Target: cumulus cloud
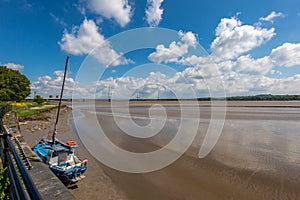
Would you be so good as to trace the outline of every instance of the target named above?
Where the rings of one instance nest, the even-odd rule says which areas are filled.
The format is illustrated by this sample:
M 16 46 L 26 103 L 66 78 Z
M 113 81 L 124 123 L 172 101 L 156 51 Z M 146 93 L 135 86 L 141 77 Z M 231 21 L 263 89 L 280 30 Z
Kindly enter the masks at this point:
M 72 29 L 71 33 L 70 33 L 65 30 L 65 31 L 59 44 L 62 50 L 63 50 L 73 55 L 80 55 L 87 54 L 92 50 L 97 47 L 103 45 L 104 42 L 105 44 L 105 40 L 104 36 L 99 33 L 98 32 L 98 28 L 94 22 L 95 21 L 91 20 L 84 19 L 83 23 L 78 27 L 79 26 L 74 26 Z
M 98 27 L 93 20 L 84 19 L 83 23 L 79 27 L 75 25 L 70 33 L 65 31 L 59 44 L 62 50 L 70 54 L 75 55 L 79 55 L 90 54 L 94 57 L 102 64 L 106 66 L 114 66 L 122 64 L 127 64 L 132 61 L 130 61 L 122 57 L 122 53 L 117 53 L 111 46 L 109 42 L 107 41 L 103 35 L 98 32 L 99 28 Z
M 285 17 L 285 16 L 284 14 L 280 12 L 276 13 L 275 11 L 272 11 L 269 15 L 265 17 L 261 17 L 260 20 L 261 21 L 267 21 L 273 23 L 274 23 L 274 19 L 280 17 Z
M 162 19 L 162 15 L 164 10 L 161 7 L 162 2 L 163 4 L 163 0 L 147 0 L 146 13 L 146 19 L 149 26 L 154 27 L 158 26 L 160 22 Z
M 297 44 L 293 43 L 284 43 L 284 44 L 272 50 L 271 54 L 270 56 L 275 65 L 289 67 L 300 65 L 300 43 Z
M 297 86 L 300 85 L 300 74 L 296 74 L 296 75 L 290 77 L 284 78 L 271 79 L 272 84 L 270 84 L 269 91 L 276 94 L 280 93 L 283 94 L 299 94 L 300 92 Z
M 194 47 L 195 49 L 197 42 L 197 38 L 195 34 L 191 32 L 188 32 L 184 33 L 183 31 L 179 31 L 178 33 L 180 40 L 179 42 L 174 41 L 167 47 L 166 48 L 163 44 L 157 46 L 155 52 L 151 53 L 148 57 L 148 59 L 154 62 L 158 63 L 162 63 L 162 62 L 166 63 L 171 62 L 179 62 L 180 58 L 186 54 L 187 54 L 190 47 Z
M 12 69 L 18 71 L 20 71 L 24 69 L 24 66 L 20 64 L 10 63 L 5 63 L 7 64 L 3 64 L 1 65 L 8 67 L 6 68 Z
M 208 57 L 196 58 L 195 56 L 188 59 L 182 57 L 188 55 L 189 47 L 195 47 L 197 43 L 197 38 L 194 33 L 190 32 L 184 33 L 181 31 L 179 32 L 180 40 L 179 42 L 173 41 L 167 48 L 163 45 L 158 45 L 155 52 L 150 54 L 148 58 L 154 62 L 160 63 L 165 62 L 165 63 L 172 62 L 181 62 L 182 64 L 186 64 L 185 61 L 196 64 L 199 61 L 203 63 L 212 61 L 214 62 L 235 59 L 244 54 L 255 48 L 261 46 L 265 42 L 271 39 L 275 34 L 275 29 L 273 28 L 267 29 L 251 25 L 243 25 L 241 21 L 235 17 L 231 18 L 223 18 L 216 29 L 216 39 L 212 42 L 210 50 L 211 50 L 211 55 Z
M 234 17 L 232 18 L 223 18 L 216 29 L 216 37 L 211 46 L 211 50 L 212 54 L 220 58 L 225 59 L 233 59 L 259 46 L 264 42 L 269 41 L 275 34 L 275 28 L 267 29 L 250 25 L 243 25 L 241 21 Z
M 247 56 L 242 56 L 238 58 L 234 64 L 233 70 L 239 73 L 255 75 L 262 75 L 267 73 L 272 69 L 273 65 L 269 57 L 267 56 L 258 59 L 254 59 L 249 55 L 245 55 Z
M 189 53 L 189 47 L 195 46 L 194 42 L 197 43 L 196 37 L 192 37 L 192 44 L 186 41 L 181 33 L 180 42 L 172 41 L 169 46 L 158 45 L 155 51 L 149 55 L 148 59 L 154 62 L 161 63 L 167 63 L 171 62 L 188 66 L 184 71 L 178 72 L 175 76 L 168 79 L 165 84 L 172 85 L 170 81 L 175 84 L 191 85 L 197 90 L 207 90 L 207 84 L 214 83 L 216 77 L 220 77 L 223 81 L 225 89 L 228 95 L 253 93 L 255 94 L 264 92 L 277 94 L 289 92 L 290 93 L 299 93 L 300 89 L 295 88 L 295 83 L 300 80 L 297 74 L 292 77 L 286 77 L 280 78 L 268 77 L 269 74 L 276 74 L 280 76 L 282 72 L 272 69 L 276 66 L 283 67 L 300 66 L 300 44 L 286 43 L 273 49 L 270 54 L 259 58 L 253 58 L 248 52 L 260 46 L 272 38 L 275 34 L 274 28 L 267 29 L 260 27 L 262 25 L 243 25 L 240 20 L 235 17 L 233 18 L 223 18 L 216 29 L 216 37 L 211 46 L 211 54 L 206 56 L 197 56 Z M 267 18 L 272 19 L 276 15 L 272 14 Z
M 252 92 L 255 94 L 260 93 L 271 93 L 276 94 L 287 93 L 292 94 L 300 92 L 300 88 L 294 86 L 300 84 L 300 74 L 291 77 L 281 78 L 274 78 L 268 77 L 264 74 L 252 73 L 252 70 L 249 74 L 245 71 L 252 67 L 245 68 L 243 73 L 235 69 L 238 62 L 231 63 L 233 70 L 218 75 L 224 85 L 220 85 L 216 82 L 215 73 L 211 66 L 201 67 L 189 67 L 182 71 L 171 76 L 160 72 L 151 72 L 144 78 L 132 76 L 118 77 L 114 78 L 110 77 L 80 88 L 77 88 L 76 93 L 76 98 L 108 98 L 108 92 L 110 91 L 114 99 L 136 98 L 138 92 L 140 98 L 157 98 L 159 93 L 160 98 L 194 98 L 192 91 L 195 91 L 198 97 L 208 97 L 213 90 L 215 95 L 217 91 L 222 91 L 224 87 L 228 95 L 239 95 L 248 94 Z M 37 81 L 32 84 L 32 88 L 37 92 L 42 91 L 44 95 L 55 94 L 60 91 L 61 79 L 61 74 L 56 72 L 56 78 L 52 78 L 48 76 L 40 77 Z M 71 78 L 65 97 L 71 97 L 71 86 L 75 84 Z M 243 57 L 240 62 L 249 60 L 253 62 L 257 61 L 250 57 Z M 264 62 L 265 57 L 260 60 L 256 62 Z
M 88 0 L 88 8 L 93 12 L 106 18 L 110 19 L 114 19 L 119 25 L 123 27 L 127 25 L 130 22 L 132 14 L 132 10 L 130 4 L 129 6 L 128 0 Z
M 220 77 L 223 82 L 223 86 L 215 82 L 214 72 L 210 67 L 204 68 L 187 67 L 184 71 L 176 73 L 175 75 L 171 76 L 157 72 L 152 72 L 146 78 L 134 77 L 126 77 L 110 78 L 103 80 L 101 80 L 97 83 L 96 98 L 107 98 L 108 88 L 110 87 L 113 94 L 112 97 L 117 99 L 130 98 L 128 97 L 135 98 L 138 92 L 140 94 L 140 98 L 157 98 L 158 90 L 160 91 L 160 98 L 168 98 L 177 96 L 179 98 L 192 98 L 194 97 L 190 90 L 194 90 L 199 97 L 204 97 L 209 96 L 210 92 L 214 90 L 214 95 L 219 90 L 221 95 L 223 87 L 228 95 L 243 95 L 251 93 L 257 94 L 262 93 L 285 94 L 287 93 L 292 94 L 300 93 L 300 88 L 294 86 L 300 84 L 300 73 L 291 77 L 281 78 L 272 78 L 265 75 L 258 75 L 254 73 L 241 73 L 233 70 L 229 72 L 220 74 Z M 89 91 L 93 94 L 95 91 L 95 87 L 88 87 L 94 89 Z
M 108 88 L 112 91 L 112 97 L 117 99 L 136 98 L 138 94 L 140 98 L 158 98 L 158 94 L 160 98 L 169 98 L 170 96 L 174 97 L 177 95 L 181 97 L 184 92 L 190 92 L 182 89 L 191 87 L 187 80 L 179 82 L 178 79 L 185 79 L 179 73 L 174 76 L 170 76 L 166 74 L 159 72 L 150 72 L 147 77 L 144 78 L 129 76 L 114 78 L 111 77 L 97 82 L 96 97 L 99 98 L 107 98 Z M 183 97 L 189 98 L 193 97 L 192 93 L 188 93 Z M 91 88 L 96 88 L 92 86 Z
M 275 66 L 282 67 L 290 67 L 300 65 L 300 44 L 286 43 L 273 49 L 269 54 L 256 59 L 248 52 L 260 46 L 272 38 L 275 34 L 274 28 L 266 29 L 256 25 L 243 25 L 241 21 L 236 18 L 226 18 L 221 20 L 216 30 L 216 37 L 211 46 L 211 54 L 206 56 L 197 56 L 192 53 L 197 45 L 197 37 L 194 33 L 179 31 L 178 34 L 179 39 L 168 44 L 157 46 L 154 52 L 149 55 L 148 59 L 157 63 L 175 63 L 187 66 L 184 70 L 171 75 L 160 73 L 162 72 L 151 72 L 144 78 L 131 76 L 111 78 L 104 79 L 83 88 L 76 89 L 82 98 L 93 97 L 95 93 L 97 98 L 107 98 L 109 90 L 112 90 L 113 98 L 136 97 L 138 92 L 141 98 L 157 98 L 159 89 L 160 98 L 170 98 L 175 97 L 174 93 L 180 98 L 193 98 L 189 89 L 193 89 L 199 97 L 204 97 L 209 96 L 210 90 L 218 91 L 222 91 L 224 85 L 227 95 L 238 95 L 268 93 L 279 94 L 291 94 L 300 93 L 300 88 L 294 86 L 300 84 L 300 73 L 287 77 L 280 77 L 281 72 L 274 69 Z M 98 37 L 91 37 L 96 41 L 104 41 L 104 37 L 99 37 L 98 29 L 93 22 L 90 29 L 81 31 L 85 34 L 79 34 L 79 26 L 75 32 L 67 33 L 72 36 L 75 44 L 78 40 L 89 41 L 82 36 L 87 35 L 95 35 Z M 80 52 L 87 53 L 93 46 L 94 42 L 86 43 L 90 45 L 79 45 Z M 57 80 L 60 75 L 56 72 L 57 78 L 53 78 L 45 76 L 43 79 L 45 88 L 49 81 Z M 270 74 L 277 75 L 269 77 Z M 218 79 L 224 82 L 217 82 Z
M 38 77 L 37 80 L 31 83 L 31 90 L 37 94 L 43 96 L 44 98 L 48 98 L 51 94 L 54 97 L 61 94 L 60 93 L 63 80 L 64 72 L 65 71 L 63 71 L 58 70 L 53 73 L 55 77 L 53 79 L 52 77 L 47 75 Z M 64 91 L 64 97 L 69 98 L 71 97 L 72 92 L 74 84 L 75 83 L 73 78 L 67 77 L 66 76 Z

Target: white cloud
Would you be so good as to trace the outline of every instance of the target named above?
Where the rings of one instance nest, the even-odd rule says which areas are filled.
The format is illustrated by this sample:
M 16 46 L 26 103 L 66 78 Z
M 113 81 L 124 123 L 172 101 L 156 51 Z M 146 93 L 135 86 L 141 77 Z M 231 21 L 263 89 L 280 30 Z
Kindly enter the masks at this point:
M 162 19 L 162 15 L 164 10 L 161 7 L 162 2 L 163 4 L 163 0 L 147 0 L 146 13 L 146 19 L 149 26 L 154 27 L 158 26 L 160 22 Z
M 97 47 L 103 45 L 104 42 L 105 44 L 105 40 L 104 36 L 98 33 L 98 28 L 95 23 L 91 20 L 84 19 L 83 23 L 78 27 L 79 26 L 74 26 L 72 29 L 71 34 L 66 31 L 65 31 L 59 44 L 62 49 L 63 50 L 71 54 L 76 55 L 80 55 L 87 54 L 92 50 Z
M 236 59 L 232 60 L 225 60 L 219 61 L 218 57 L 210 56 L 203 57 L 192 55 L 194 56 L 187 57 L 181 60 L 181 63 L 185 65 L 190 66 L 200 71 L 204 70 L 205 77 L 209 77 L 206 75 L 210 74 L 210 76 L 217 76 L 221 74 L 224 74 L 233 72 L 241 74 L 256 75 L 262 75 L 266 74 L 271 71 L 274 65 L 272 61 L 268 55 L 262 58 L 254 59 L 249 55 L 241 56 Z
M 256 26 L 248 25 L 243 25 L 239 19 L 235 18 L 223 18 L 219 24 L 216 30 L 216 36 L 215 40 L 211 43 L 211 55 L 208 57 L 197 57 L 189 56 L 189 58 L 184 58 L 188 53 L 189 47 L 195 47 L 197 43 L 197 38 L 194 33 L 190 32 L 184 33 L 181 31 L 179 32 L 180 42 L 173 41 L 167 48 L 163 45 L 158 45 L 155 52 L 150 54 L 148 58 L 152 61 L 159 63 L 178 62 L 182 64 L 188 64 L 187 62 L 194 65 L 199 64 L 198 62 L 204 63 L 219 62 L 226 60 L 230 60 L 238 58 L 240 56 L 261 45 L 265 42 L 269 40 L 275 35 L 275 28 L 267 29 L 261 28 Z
M 300 74 L 296 74 L 296 75 L 290 77 L 278 79 L 275 79 L 276 83 L 274 85 L 274 80 L 272 81 L 273 83 L 270 87 L 270 91 L 275 94 L 281 93 L 282 94 L 299 94 L 300 92 L 300 90 L 298 86 L 300 85 Z
M 300 43 L 296 44 L 290 43 L 284 43 L 283 45 L 273 49 L 270 56 L 275 65 L 289 67 L 300 65 Z
M 207 56 L 201 56 L 191 55 L 183 58 L 179 61 L 180 64 L 190 66 L 195 66 L 195 67 L 199 66 L 203 66 L 208 65 L 214 63 L 216 63 L 218 60 L 218 58 L 214 56 L 209 55 Z
M 242 56 L 238 58 L 234 64 L 233 70 L 239 73 L 255 75 L 262 75 L 267 73 L 272 69 L 273 65 L 269 57 L 268 56 L 261 58 L 257 59 L 253 59 L 250 55 L 245 55 L 247 56 Z
M 255 90 L 260 91 L 267 92 L 265 93 L 280 94 L 299 94 L 300 92 L 300 91 L 299 87 L 297 87 L 300 83 L 300 74 L 297 74 L 290 77 L 282 78 L 272 78 L 264 76 L 265 77 L 261 77 L 255 81 L 252 81 L 256 83 L 255 84 L 252 88 L 255 88 Z
M 72 29 L 71 33 L 65 31 L 59 44 L 62 50 L 73 55 L 79 55 L 90 54 L 97 59 L 100 63 L 106 66 L 110 66 L 108 65 L 114 66 L 122 64 L 127 64 L 132 61 L 123 58 L 121 53 L 117 53 L 111 46 L 109 42 L 98 32 L 99 28 L 98 27 L 93 20 L 84 19 L 83 23 L 79 27 L 75 25 Z
M 64 71 L 59 71 L 59 70 L 52 73 L 56 76 L 53 78 L 47 75 L 38 77 L 37 80 L 31 83 L 31 90 L 37 94 L 43 96 L 41 97 L 47 98 L 51 95 L 54 97 L 58 95 L 60 95 L 62 83 L 63 83 L 63 79 Z M 73 78 L 66 77 L 64 91 L 64 97 L 66 98 L 70 98 L 73 90 L 74 83 L 75 83 Z
M 152 53 L 148 56 L 148 59 L 154 62 L 159 63 L 166 62 L 164 63 L 173 62 L 179 62 L 180 58 L 186 54 L 188 53 L 188 49 L 191 47 L 196 47 L 197 42 L 197 38 L 195 34 L 191 32 L 183 33 L 185 32 L 179 31 L 178 33 L 180 40 L 179 42 L 174 41 L 167 47 L 161 44 L 156 47 L 156 51 Z
M 161 98 L 174 97 L 174 92 L 179 97 L 190 98 L 189 89 L 193 88 L 199 95 L 208 96 L 209 92 L 208 89 L 221 90 L 220 83 L 215 82 L 217 79 L 222 80 L 226 91 L 228 95 L 239 95 L 264 93 L 283 94 L 289 93 L 290 94 L 300 93 L 300 88 L 295 86 L 300 85 L 300 75 L 296 74 L 290 77 L 279 78 L 282 72 L 272 69 L 276 66 L 281 66 L 290 67 L 300 65 L 300 44 L 286 43 L 272 50 L 270 54 L 259 58 L 253 58 L 248 52 L 269 40 L 275 35 L 274 28 L 267 29 L 262 28 L 258 25 L 243 25 L 241 21 L 236 18 L 226 19 L 221 20 L 216 30 L 216 37 L 211 46 L 211 54 L 207 56 L 199 56 L 193 55 L 191 50 L 197 46 L 197 37 L 194 33 L 179 31 L 179 40 L 163 45 L 158 45 L 155 51 L 148 56 L 149 60 L 159 63 L 168 63 L 172 62 L 188 66 L 186 69 L 171 76 L 157 72 L 152 72 L 145 78 L 125 76 L 127 77 L 110 78 L 93 83 L 77 90 L 83 98 L 92 97 L 96 90 L 96 98 L 107 98 L 109 87 L 113 94 L 113 98 L 121 98 L 128 97 L 128 93 L 134 99 L 138 89 L 141 98 L 156 98 L 158 93 L 159 87 Z M 87 54 L 92 49 L 96 47 L 95 43 L 100 43 L 102 48 L 107 49 L 107 52 L 100 54 L 106 56 L 102 58 L 96 58 L 107 64 L 112 59 L 122 55 L 121 53 L 116 53 L 105 40 L 104 36 L 98 33 L 98 28 L 94 22 L 86 19 L 80 27 L 74 27 L 71 33 L 65 33 L 60 44 L 75 55 Z M 60 87 L 61 83 L 59 72 L 56 72 L 57 77 L 54 79 L 48 76 L 43 77 L 36 86 L 55 87 L 48 82 L 57 81 L 57 86 Z M 268 77 L 271 73 L 277 76 Z M 117 61 L 121 64 L 124 60 Z M 209 87 L 216 86 L 216 89 Z
M 189 47 L 196 47 L 197 43 L 197 36 L 193 33 L 191 31 L 184 33 L 183 31 L 179 31 L 179 34 L 178 32 L 181 42 L 182 40 L 183 45 L 187 45 Z
M 106 18 L 111 19 L 115 19 L 118 24 L 123 27 L 129 23 L 131 19 L 130 19 L 132 15 L 132 11 L 131 7 L 128 2 L 128 0 L 88 0 L 88 8 L 93 12 Z
M 236 58 L 244 53 L 248 52 L 253 49 L 259 46 L 264 42 L 269 40 L 276 34 L 274 33 L 275 29 L 274 28 L 268 29 L 257 27 L 250 25 L 243 25 L 239 19 L 235 18 L 223 18 L 216 29 L 216 37 L 211 46 L 211 50 L 212 54 L 220 58 L 225 59 L 232 59 Z
M 176 91 L 181 93 L 182 87 L 178 88 L 174 82 L 177 79 L 168 76 L 159 72 L 150 72 L 147 77 L 144 78 L 127 76 L 123 77 L 113 78 L 111 77 L 107 79 L 98 81 L 97 86 L 97 90 L 96 92 L 97 98 L 107 98 L 108 88 L 111 88 L 112 93 L 112 97 L 117 99 L 132 98 L 136 98 L 138 92 L 141 98 L 157 98 L 158 90 L 160 91 L 160 97 L 165 98 L 167 97 L 167 93 L 172 93 L 172 90 L 176 90 Z
M 24 69 L 24 66 L 20 64 L 10 63 L 6 63 L 8 64 L 1 64 L 1 65 L 5 66 L 10 69 L 17 70 L 15 71 L 20 71 Z
M 157 98 L 158 87 L 160 91 L 160 97 L 163 98 L 175 97 L 174 93 L 180 98 L 192 98 L 191 88 L 197 93 L 205 95 L 201 97 L 205 97 L 208 96 L 210 91 L 214 91 L 216 95 L 218 90 L 222 91 L 222 88 L 213 89 L 216 78 L 213 77 L 214 73 L 209 67 L 205 68 L 197 69 L 193 67 L 189 67 L 182 72 L 178 72 L 174 76 L 170 77 L 164 74 L 157 72 L 150 73 L 146 78 L 130 77 L 109 78 L 98 82 L 98 86 L 96 94 L 96 98 L 107 98 L 108 87 L 110 87 L 113 94 L 113 98 L 124 98 L 128 97 L 135 98 L 138 90 L 141 98 Z M 227 73 L 223 73 L 221 76 L 227 95 L 234 95 L 257 94 L 261 93 L 284 94 L 295 94 L 300 93 L 300 88 L 295 86 L 300 85 L 300 74 L 285 78 L 271 78 L 264 75 L 249 74 L 232 71 Z M 94 87 L 89 87 L 94 89 L 89 92 L 95 92 Z
M 180 42 L 172 41 L 169 46 L 158 45 L 155 52 L 151 53 L 148 57 L 149 60 L 159 63 L 165 63 L 172 62 L 188 66 L 185 70 L 168 79 L 163 83 L 174 89 L 186 88 L 191 86 L 198 91 L 207 91 L 207 84 L 212 84 L 217 80 L 216 77 L 220 77 L 224 84 L 224 87 L 228 95 L 239 95 L 264 93 L 283 94 L 295 94 L 300 93 L 300 88 L 295 86 L 299 84 L 300 78 L 299 73 L 292 76 L 279 78 L 283 72 L 272 69 L 276 66 L 285 67 L 300 66 L 300 44 L 286 43 L 273 49 L 270 54 L 259 58 L 253 58 L 248 52 L 253 49 L 258 47 L 272 38 L 275 34 L 274 28 L 267 29 L 259 27 L 262 25 L 243 25 L 241 21 L 236 18 L 226 19 L 221 20 L 216 30 L 216 38 L 211 45 L 211 54 L 207 56 L 198 56 L 191 54 L 189 47 L 195 46 L 197 42 L 196 37 L 191 37 L 191 40 L 187 39 L 188 34 L 180 34 Z M 270 20 L 279 14 L 269 16 Z M 269 77 L 270 74 L 277 75 L 274 77 Z
M 110 90 L 112 94 L 112 98 L 119 99 L 130 98 L 136 98 L 137 93 L 139 93 L 141 98 L 157 98 L 158 92 L 159 91 L 160 98 L 174 98 L 176 93 L 177 98 L 192 98 L 194 97 L 190 90 L 193 90 L 197 93 L 199 97 L 208 97 L 210 91 L 214 91 L 214 96 L 217 91 L 222 91 L 222 88 L 214 89 L 214 86 L 220 87 L 217 82 L 216 84 L 215 71 L 210 66 L 199 68 L 192 67 L 186 68 L 183 72 L 179 72 L 172 76 L 158 72 L 150 72 L 147 77 L 143 78 L 130 76 L 104 79 L 86 86 L 83 88 L 77 88 L 76 92 L 77 98 L 93 98 L 95 94 L 96 98 L 108 98 L 108 91 Z M 264 93 L 283 94 L 294 94 L 300 92 L 300 88 L 295 86 L 300 84 L 300 74 L 285 78 L 271 78 L 262 74 L 242 73 L 233 70 L 221 74 L 220 77 L 224 84 L 224 87 L 228 95 L 239 95 Z M 38 78 L 38 80 L 32 84 L 32 89 L 38 93 L 42 92 L 43 96 L 48 97 L 49 94 L 56 95 L 60 90 L 62 79 L 61 72 L 54 72 L 57 76 L 53 79 L 49 76 L 45 76 Z M 67 79 L 69 82 L 64 97 L 71 97 L 72 87 L 74 83 L 73 79 Z M 244 58 L 248 60 L 252 58 Z
M 272 11 L 269 15 L 265 17 L 261 17 L 260 20 L 263 21 L 267 21 L 273 23 L 274 23 L 274 19 L 280 17 L 285 17 L 285 16 L 284 14 L 280 12 L 276 13 L 275 11 Z

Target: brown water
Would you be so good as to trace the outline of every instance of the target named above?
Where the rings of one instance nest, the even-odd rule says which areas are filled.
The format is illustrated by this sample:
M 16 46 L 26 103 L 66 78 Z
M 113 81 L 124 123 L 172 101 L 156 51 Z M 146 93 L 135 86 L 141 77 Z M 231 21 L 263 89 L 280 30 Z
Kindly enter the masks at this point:
M 188 110 L 183 118 L 190 121 L 200 116 L 200 121 L 197 135 L 192 145 L 181 158 L 167 167 L 160 170 L 148 173 L 136 174 L 121 172 L 102 165 L 105 172 L 121 190 L 125 192 L 129 199 L 300 199 L 300 109 L 297 103 L 289 107 L 227 107 L 226 118 L 222 133 L 217 143 L 209 155 L 202 159 L 198 158 L 199 151 L 210 122 L 211 114 L 209 107 L 200 107 L 200 115 L 194 111 L 194 104 L 182 108 Z M 126 150 L 134 152 L 150 152 L 156 150 L 169 143 L 176 133 L 181 116 L 180 109 L 175 105 L 169 106 L 166 110 L 168 117 L 163 129 L 155 136 L 147 139 L 134 138 L 123 133 L 115 123 L 108 106 L 100 105 L 96 107 L 96 116 L 103 130 L 113 143 Z M 88 129 L 81 137 L 93 152 L 97 151 L 97 145 L 101 145 L 101 141 L 96 141 L 94 137 L 99 131 L 95 124 L 92 124 L 90 119 L 95 116 L 94 112 L 89 107 L 80 107 L 81 117 L 77 124 L 78 132 L 83 132 Z M 134 105 L 130 110 L 135 122 L 142 126 L 147 125 L 150 121 L 147 109 L 149 105 Z M 130 118 L 121 106 L 115 114 L 125 125 Z M 287 104 L 281 103 L 281 106 Z

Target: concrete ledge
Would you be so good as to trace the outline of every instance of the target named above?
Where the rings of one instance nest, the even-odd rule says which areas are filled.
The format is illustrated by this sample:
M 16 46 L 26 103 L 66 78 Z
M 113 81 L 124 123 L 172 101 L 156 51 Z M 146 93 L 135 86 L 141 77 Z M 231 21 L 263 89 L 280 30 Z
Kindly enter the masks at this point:
M 39 162 L 33 162 L 32 164 L 33 168 L 29 170 L 28 171 L 32 179 L 40 193 L 44 200 L 45 199 L 58 199 L 71 200 L 76 199 L 67 189 L 60 180 L 58 180 L 56 176 L 49 170 L 48 166 L 43 163 Z

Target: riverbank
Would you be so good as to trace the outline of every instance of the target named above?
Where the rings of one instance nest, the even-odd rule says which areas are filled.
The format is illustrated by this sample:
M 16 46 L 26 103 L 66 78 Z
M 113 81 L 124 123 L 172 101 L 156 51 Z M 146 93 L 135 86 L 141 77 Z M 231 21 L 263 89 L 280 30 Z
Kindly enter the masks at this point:
M 76 154 L 82 159 L 88 159 L 88 169 L 85 174 L 86 178 L 82 179 L 75 185 L 70 186 L 69 189 L 74 196 L 79 200 L 92 199 L 126 199 L 125 195 L 114 185 L 109 177 L 104 173 L 99 164 L 88 152 L 80 142 L 76 135 L 72 132 L 71 128 L 68 124 L 68 117 L 72 111 L 69 107 L 65 107 L 61 109 L 61 111 L 58 125 L 57 136 L 59 140 L 66 141 L 77 141 L 80 147 L 80 148 L 76 150 Z M 51 109 L 51 110 L 41 113 L 43 116 L 43 120 L 37 120 L 32 118 L 26 121 L 20 122 L 21 133 L 22 133 L 24 139 L 31 148 L 43 137 L 51 137 L 53 130 L 56 117 L 56 109 Z

